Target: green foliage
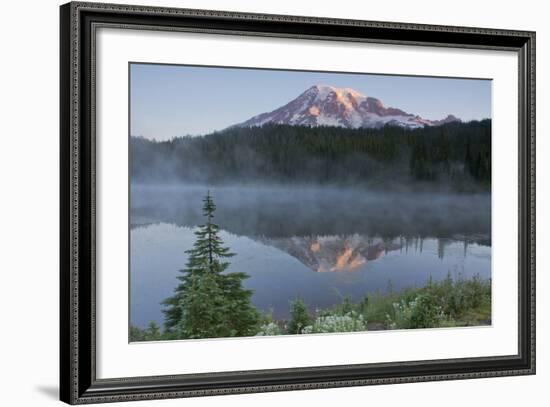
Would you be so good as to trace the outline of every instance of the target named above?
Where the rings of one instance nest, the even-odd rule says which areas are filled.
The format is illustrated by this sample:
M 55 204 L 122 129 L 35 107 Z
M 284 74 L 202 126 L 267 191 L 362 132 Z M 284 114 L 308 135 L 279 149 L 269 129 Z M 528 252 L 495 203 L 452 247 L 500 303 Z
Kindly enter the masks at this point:
M 302 334 L 323 333 L 352 332 L 365 331 L 367 330 L 367 321 L 365 320 L 363 315 L 354 311 L 351 311 L 343 315 L 332 315 L 320 316 L 316 318 L 312 325 L 308 325 L 302 330 Z
M 386 324 L 388 328 L 406 328 L 480 325 L 489 323 L 491 319 L 491 280 L 483 280 L 478 275 L 466 280 L 461 278 L 454 280 L 449 275 L 443 281 L 433 282 L 431 278 L 425 287 L 403 291 L 399 295 L 381 299 L 378 304 L 378 312 L 385 308 L 386 314 Z
M 410 183 L 414 181 L 431 184 L 438 181 L 457 188 L 470 183 L 485 187 L 489 185 L 491 173 L 491 120 L 462 123 L 449 123 L 441 126 L 427 127 L 412 130 L 391 126 L 375 129 L 348 129 L 336 127 L 304 127 L 269 124 L 262 127 L 241 128 L 235 127 L 199 137 L 182 137 L 160 142 L 137 137 L 131 137 L 131 176 L 134 181 L 156 181 L 174 177 L 183 182 L 196 182 L 221 183 L 233 181 L 252 182 L 343 184 L 387 185 L 388 178 L 398 183 Z
M 479 179 L 485 181 L 490 180 L 491 170 L 491 153 L 490 149 L 483 148 L 476 151 L 472 151 L 472 147 L 469 141 L 466 148 L 466 152 L 464 160 L 464 171 L 475 179 Z
M 269 322 L 261 325 L 259 330 L 257 334 L 255 335 L 260 336 L 271 336 L 282 335 L 285 333 L 283 330 L 277 323 L 273 322 Z
M 163 301 L 165 317 L 165 332 L 175 338 L 198 338 L 243 336 L 255 334 L 258 322 L 258 313 L 249 301 L 253 291 L 242 288 L 243 280 L 249 277 L 244 273 L 230 273 L 222 274 L 229 266 L 227 259 L 235 255 L 224 246 L 219 234 L 219 226 L 213 223 L 214 214 L 216 207 L 209 192 L 203 201 L 203 214 L 207 221 L 195 231 L 196 238 L 193 248 L 185 252 L 189 254 L 186 267 L 178 277 L 180 284 L 176 287 L 174 295 Z
M 368 296 L 364 296 L 362 300 L 360 301 L 359 306 L 359 311 L 364 314 L 367 310 L 369 307 L 369 298 Z
M 145 336 L 143 330 L 142 330 L 138 327 L 131 325 L 130 324 L 129 333 L 129 341 L 132 342 L 144 341 Z
M 460 278 L 453 280 L 450 276 L 439 282 L 435 282 L 430 278 L 424 287 L 407 289 L 394 293 L 391 282 L 388 283 L 388 290 L 386 294 L 378 293 L 363 297 L 360 301 L 354 302 L 348 297 L 344 298 L 341 303 L 330 309 L 317 310 L 312 318 L 314 322 L 303 329 L 301 333 L 317 333 L 343 329 L 335 332 L 349 332 L 343 330 L 365 330 L 369 320 L 369 330 L 423 328 L 458 326 L 483 325 L 490 323 L 491 319 L 491 280 L 484 280 L 477 276 L 467 279 Z M 360 315 L 362 321 L 358 321 Z M 287 333 L 293 333 L 289 329 Z M 361 328 L 362 323 L 366 324 Z
M 130 342 L 149 341 L 154 341 L 166 339 L 166 338 L 161 331 L 159 326 L 153 321 L 150 321 L 146 329 L 141 329 L 135 326 L 130 325 L 130 336 L 129 338 Z
M 147 329 L 145 330 L 144 339 L 145 340 L 147 341 L 152 340 L 160 340 L 162 337 L 161 330 L 160 332 L 160 327 L 153 321 L 151 321 L 148 325 Z
M 345 297 L 342 303 L 341 307 L 341 311 L 343 314 L 347 314 L 353 311 L 353 305 L 351 300 L 349 297 Z
M 225 314 L 225 300 L 217 277 L 212 271 L 205 271 L 202 276 L 197 273 L 189 275 L 183 290 L 178 306 L 181 311 L 181 320 L 177 322 L 176 329 L 177 336 L 180 338 L 204 338 L 226 336 L 231 336 L 226 334 L 227 328 L 224 324 Z
M 399 303 L 393 303 L 394 311 L 393 316 L 387 315 L 387 323 L 389 329 L 395 329 L 429 328 L 447 326 L 452 326 L 453 322 L 443 311 L 441 307 L 437 304 L 436 298 L 428 294 L 419 294 L 414 300 L 407 302 L 403 300 Z
M 446 279 L 436 283 L 430 278 L 424 287 L 409 289 L 398 292 L 379 293 L 363 297 L 359 302 L 354 302 L 348 297 L 344 298 L 341 303 L 330 309 L 321 309 L 312 314 L 308 312 L 303 300 L 299 299 L 290 302 L 290 321 L 274 320 L 271 312 L 261 315 L 248 304 L 244 306 L 238 301 L 228 301 L 208 278 L 202 282 L 205 291 L 199 290 L 202 300 L 190 303 L 196 307 L 193 313 L 204 316 L 196 318 L 190 315 L 191 321 L 199 326 L 192 337 L 231 336 L 246 336 L 250 335 L 265 336 L 341 332 L 350 332 L 385 329 L 404 329 L 480 325 L 489 324 L 491 320 L 491 280 L 483 280 L 478 275 L 470 279 L 452 279 L 449 274 Z M 176 330 L 160 332 L 159 326 L 152 321 L 145 330 L 130 325 L 130 342 L 189 338 L 189 332 Z M 227 312 L 235 318 L 231 323 L 221 315 L 207 308 L 230 310 L 232 305 L 235 309 Z M 229 298 L 240 298 L 243 302 L 247 299 L 246 295 L 236 295 Z M 235 288 L 226 288 L 222 292 L 240 292 Z M 227 330 L 224 324 L 230 324 L 233 330 Z M 181 323 L 178 328 L 186 328 Z M 238 277 L 233 283 L 237 285 Z
M 482 318 L 489 319 L 491 306 L 491 280 L 483 280 L 477 275 L 470 279 L 461 279 L 453 281 L 449 274 L 446 279 L 439 283 L 434 283 L 428 284 L 425 291 L 438 299 L 438 305 L 442 308 L 443 312 L 453 318 L 463 320 L 465 325 L 470 325 L 475 324 L 476 315 Z
M 258 331 L 255 336 L 269 336 L 282 335 L 286 334 L 286 330 L 283 326 L 285 321 L 277 321 L 273 319 L 273 311 L 271 308 L 268 313 L 263 313 L 260 318 L 259 327 Z
M 293 334 L 300 334 L 305 327 L 310 324 L 311 320 L 307 308 L 304 303 L 301 299 L 298 298 L 290 302 L 290 320 L 288 324 L 288 333 Z
M 259 313 L 250 301 L 253 291 L 242 287 L 243 281 L 249 276 L 245 273 L 239 272 L 234 272 L 224 275 L 221 284 L 225 301 L 225 316 L 224 323 L 226 328 L 229 332 L 226 336 L 245 336 L 254 335 L 259 321 Z

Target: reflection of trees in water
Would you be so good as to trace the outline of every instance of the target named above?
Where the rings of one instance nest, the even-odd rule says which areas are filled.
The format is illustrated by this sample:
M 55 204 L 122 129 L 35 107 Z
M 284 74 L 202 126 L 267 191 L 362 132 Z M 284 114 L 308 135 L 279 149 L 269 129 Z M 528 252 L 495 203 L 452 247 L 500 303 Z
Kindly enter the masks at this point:
M 380 237 L 389 241 L 404 239 L 399 245 L 408 249 L 411 244 L 420 245 L 417 249 L 422 250 L 423 237 L 442 238 L 439 253 L 444 254 L 446 239 L 464 241 L 466 246 L 470 241 L 490 246 L 491 214 L 490 194 L 448 194 L 422 193 L 418 194 L 404 193 L 372 193 L 364 191 L 344 190 L 333 188 L 253 188 L 249 187 L 217 188 L 212 190 L 218 204 L 217 221 L 224 230 L 237 235 L 271 238 L 285 238 L 293 236 L 347 236 L 355 234 Z M 204 187 L 132 187 L 131 228 L 141 224 L 162 222 L 191 227 L 201 223 L 200 207 L 196 206 L 196 197 L 203 191 Z
M 280 238 L 269 238 L 263 237 L 254 239 L 261 243 L 281 250 L 295 258 L 311 270 L 318 272 L 329 272 L 352 271 L 365 266 L 370 262 L 375 261 L 391 252 L 407 253 L 411 251 L 422 253 L 426 238 L 418 236 L 412 237 L 401 236 L 393 239 L 354 234 L 343 236 L 315 236 Z M 486 239 L 481 238 L 477 241 L 473 238 L 467 238 L 463 236 L 457 236 L 456 239 L 444 238 L 429 238 L 431 247 L 436 247 L 438 258 L 443 259 L 445 255 L 445 249 L 454 243 L 462 242 L 464 246 L 463 257 L 467 258 L 467 246 L 472 243 L 487 245 Z
M 350 272 L 360 269 L 392 252 L 398 252 L 403 254 L 414 253 L 422 254 L 426 243 L 430 251 L 435 251 L 440 259 L 444 259 L 446 247 L 459 243 L 463 245 L 462 257 L 466 258 L 468 254 L 468 245 L 475 244 L 486 246 L 491 246 L 486 236 L 478 235 L 469 236 L 457 235 L 452 238 L 435 238 L 419 236 L 401 236 L 394 238 L 357 234 L 351 235 L 317 235 L 284 237 L 246 236 L 257 243 L 278 249 L 294 258 L 311 270 L 317 272 Z M 132 225 L 132 230 L 149 227 L 160 223 L 145 223 Z M 191 233 L 196 228 L 180 225 L 173 226 L 187 230 Z M 239 236 L 227 231 L 223 231 L 233 238 L 237 238 Z M 454 256 L 458 255 L 455 250 Z

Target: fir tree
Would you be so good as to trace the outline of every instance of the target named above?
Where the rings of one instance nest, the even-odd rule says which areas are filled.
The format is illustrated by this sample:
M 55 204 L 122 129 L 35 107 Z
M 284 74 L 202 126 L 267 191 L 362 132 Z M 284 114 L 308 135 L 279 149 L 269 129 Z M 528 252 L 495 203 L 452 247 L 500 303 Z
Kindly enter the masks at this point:
M 248 277 L 245 273 L 234 273 L 222 274 L 229 266 L 228 258 L 234 256 L 224 244 L 219 236 L 219 226 L 213 222 L 214 214 L 216 207 L 209 192 L 203 201 L 203 214 L 207 221 L 195 231 L 196 239 L 193 248 L 185 252 L 189 255 L 185 270 L 179 270 L 183 274 L 177 277 L 181 282 L 176 288 L 173 296 L 166 299 L 163 303 L 165 307 L 165 329 L 171 337 L 182 338 L 194 338 L 242 336 L 254 333 L 258 320 L 257 312 L 250 302 L 252 291 L 242 288 L 242 281 Z
M 160 340 L 162 336 L 161 331 L 160 333 L 160 328 L 154 321 L 150 321 L 147 328 L 144 333 L 144 340 L 147 341 Z
M 144 341 L 144 330 L 141 329 L 133 325 L 130 325 L 129 330 L 129 341 L 132 342 L 140 341 Z
M 479 181 L 486 186 L 490 182 L 491 120 L 462 123 L 449 123 L 439 126 L 431 126 L 415 129 L 406 129 L 394 126 L 369 129 L 350 129 L 327 126 L 314 127 L 267 124 L 261 127 L 232 127 L 222 131 L 195 137 L 180 137 L 167 141 L 155 141 L 132 136 L 130 143 L 132 158 L 131 172 L 133 180 L 165 180 L 167 176 L 190 183 L 231 183 L 235 181 L 266 182 L 297 184 L 308 183 L 350 185 L 381 185 L 391 178 L 393 183 L 408 183 L 418 181 L 424 184 L 446 183 L 450 174 L 462 191 L 463 181 Z M 472 173 L 481 152 L 481 169 L 476 176 Z
M 464 172 L 470 175 L 473 175 L 473 169 L 472 156 L 471 149 L 469 141 L 468 141 L 466 145 L 466 152 L 464 160 Z
M 291 334 L 300 334 L 304 328 L 312 322 L 307 310 L 305 303 L 300 299 L 298 298 L 290 302 L 290 319 L 288 327 L 288 332 Z

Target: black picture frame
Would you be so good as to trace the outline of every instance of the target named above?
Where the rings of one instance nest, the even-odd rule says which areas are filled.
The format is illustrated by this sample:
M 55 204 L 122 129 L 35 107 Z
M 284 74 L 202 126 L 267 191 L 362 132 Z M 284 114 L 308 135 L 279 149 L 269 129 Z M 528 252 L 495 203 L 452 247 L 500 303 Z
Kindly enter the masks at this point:
M 67 403 L 76 404 L 304 389 L 517 375 L 535 374 L 535 32 L 351 20 L 122 5 L 73 2 L 60 6 L 60 190 L 60 399 Z M 95 98 L 94 41 L 95 29 L 101 26 L 116 26 L 130 29 L 167 30 L 324 40 L 515 51 L 519 58 L 519 166 L 518 170 L 519 232 L 518 294 L 519 302 L 519 349 L 517 354 L 507 356 L 295 368 L 232 372 L 103 379 L 96 379 L 95 305 L 96 301 L 95 272 Z

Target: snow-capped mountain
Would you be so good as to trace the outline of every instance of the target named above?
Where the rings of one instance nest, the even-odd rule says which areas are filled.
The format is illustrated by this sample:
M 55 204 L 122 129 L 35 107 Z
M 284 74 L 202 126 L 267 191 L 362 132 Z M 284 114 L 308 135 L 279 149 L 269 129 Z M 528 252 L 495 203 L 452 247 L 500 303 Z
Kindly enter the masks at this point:
M 236 126 L 247 127 L 261 126 L 268 123 L 309 126 L 333 126 L 349 128 L 377 128 L 388 124 L 411 128 L 416 128 L 426 126 L 435 126 L 454 121 L 461 121 L 457 117 L 450 115 L 441 120 L 427 120 L 394 107 L 386 107 L 380 100 L 373 97 L 368 97 L 350 88 L 341 88 L 325 85 L 315 85 L 308 89 L 296 98 L 285 105 L 273 111 L 257 115 L 246 121 Z

